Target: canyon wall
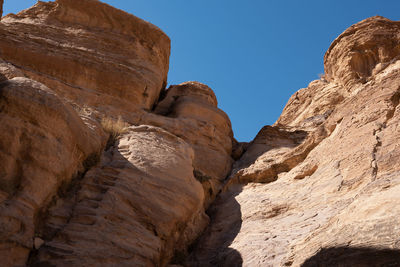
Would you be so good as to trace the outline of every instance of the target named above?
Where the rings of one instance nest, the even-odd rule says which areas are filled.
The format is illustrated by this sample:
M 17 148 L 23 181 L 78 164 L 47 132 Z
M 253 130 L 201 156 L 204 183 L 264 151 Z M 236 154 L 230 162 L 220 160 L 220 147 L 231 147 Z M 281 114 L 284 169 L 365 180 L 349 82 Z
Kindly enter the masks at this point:
M 351 266 L 400 266 L 400 228 L 397 222 L 400 211 L 400 148 L 398 144 L 400 111 L 400 24 L 381 17 L 372 17 L 352 26 L 334 41 L 325 56 L 325 76 L 293 94 L 275 125 L 263 127 L 251 143 L 238 143 L 234 138 L 229 117 L 220 109 L 212 88 L 198 82 L 187 82 L 166 88 L 169 64 L 170 40 L 162 31 L 152 24 L 96 0 L 57 0 L 53 2 L 39 2 L 31 8 L 2 18 L 0 24 L 0 230 L 0 257 L 4 266 Z
M 186 264 L 194 266 L 400 266 L 400 228 L 398 224 L 400 199 L 400 147 L 398 143 L 400 112 L 400 61 L 398 49 L 400 45 L 399 23 L 380 17 L 372 17 L 352 26 L 334 41 L 325 56 L 325 77 L 310 83 L 308 87 L 298 91 L 289 100 L 280 117 L 274 125 L 264 127 L 250 144 L 241 158 L 234 163 L 232 172 L 223 191 L 210 209 L 211 223 L 199 240 Z

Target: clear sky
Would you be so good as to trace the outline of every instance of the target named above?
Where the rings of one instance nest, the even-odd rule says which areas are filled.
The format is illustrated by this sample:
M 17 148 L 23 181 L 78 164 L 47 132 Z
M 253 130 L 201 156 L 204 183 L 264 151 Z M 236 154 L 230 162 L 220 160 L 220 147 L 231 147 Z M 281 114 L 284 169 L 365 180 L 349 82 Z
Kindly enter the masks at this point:
M 296 0 L 169 0 L 102 0 L 109 4 L 133 14 L 158 26 L 171 38 L 172 48 L 168 84 L 178 84 L 185 81 L 194 80 L 205 83 L 213 89 L 217 96 L 220 106 L 230 117 L 236 139 L 240 141 L 250 141 L 264 125 L 274 124 L 290 96 L 299 89 L 305 87 L 323 71 L 323 56 L 333 40 L 348 27 L 357 22 L 370 16 L 379 15 L 395 20 L 400 20 L 400 0 L 337 0 L 333 1 L 313 0 L 302 1 Z M 5 0 L 4 14 L 17 12 L 34 4 L 35 0 Z

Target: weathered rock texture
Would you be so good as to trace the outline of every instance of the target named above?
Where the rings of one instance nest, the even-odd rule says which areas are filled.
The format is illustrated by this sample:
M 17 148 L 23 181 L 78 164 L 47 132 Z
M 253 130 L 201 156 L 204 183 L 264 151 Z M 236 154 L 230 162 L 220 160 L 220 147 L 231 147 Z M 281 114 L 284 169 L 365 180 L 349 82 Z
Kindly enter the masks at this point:
M 42 265 L 48 264 L 66 266 L 92 266 L 96 265 L 131 266 L 150 266 L 165 265 L 172 256 L 174 251 L 182 250 L 195 239 L 208 223 L 202 204 L 204 200 L 204 194 L 200 183 L 194 178 L 192 164 L 194 156 L 192 148 L 182 139 L 159 128 L 148 126 L 131 126 L 119 141 L 117 146 L 111 148 L 104 153 L 99 164 L 88 172 L 82 180 L 80 190 L 61 201 L 50 209 L 40 236 L 48 241 L 39 251 L 35 264 Z
M 231 157 L 232 149 L 232 145 L 234 141 L 230 121 L 227 115 L 221 110 L 217 108 L 217 100 L 212 90 L 207 86 L 197 82 L 187 82 L 179 85 L 171 86 L 167 91 L 165 97 L 158 104 L 155 110 L 155 114 L 148 113 L 144 115 L 142 119 L 145 123 L 161 127 L 174 134 L 181 137 L 191 145 L 195 152 L 193 164 L 195 177 L 202 183 L 206 194 L 205 199 L 205 206 L 208 206 L 214 199 L 217 193 L 221 190 L 223 182 L 229 173 L 233 161 Z
M 200 239 L 187 263 L 192 266 L 400 266 L 400 228 L 397 221 L 400 215 L 400 165 L 399 126 L 400 72 L 398 23 L 379 17 L 373 17 L 354 25 L 335 40 L 325 56 L 326 79 L 312 82 L 308 88 L 302 89 L 293 95 L 275 125 L 264 127 L 250 145 L 244 155 L 235 164 L 224 191 L 210 209 L 211 224 Z
M 81 106 L 85 106 L 111 114 L 117 114 L 133 112 L 139 109 L 151 109 L 166 84 L 170 49 L 170 42 L 168 37 L 156 27 L 131 15 L 95 0 L 58 0 L 54 2 L 40 2 L 33 7 L 15 15 L 11 14 L 3 17 L 0 32 L 0 52 L 3 59 L 21 69 L 26 76 L 47 85 L 59 95 L 68 99 Z
M 156 27 L 131 15 L 94 0 L 58 0 L 54 2 L 41 2 L 17 15 L 9 14 L 0 22 L 0 73 L 0 127 L 2 131 L 0 142 L 0 257 L 4 266 L 43 265 L 69 266 L 74 265 L 163 266 L 172 260 L 177 262 L 207 225 L 209 220 L 204 211 L 214 199 L 231 169 L 233 136 L 229 119 L 225 113 L 218 109 L 216 97 L 210 88 L 198 82 L 189 82 L 165 89 L 169 62 L 170 42 L 168 37 Z
M 95 0 L 58 0 L 54 2 L 40 2 L 33 7 L 18 14 L 5 16 L 0 23 L 0 257 L 2 266 L 159 266 L 174 264 L 196 266 L 400 266 L 400 197 L 399 132 L 400 108 L 400 50 L 399 23 L 375 16 L 351 27 L 335 40 L 325 56 L 326 77 L 312 83 L 292 96 L 278 121 L 273 126 L 265 126 L 250 144 L 239 143 L 234 139 L 229 118 L 217 105 L 216 96 L 209 87 L 198 82 L 188 82 L 166 88 L 170 43 L 169 38 L 158 28 L 133 16 Z

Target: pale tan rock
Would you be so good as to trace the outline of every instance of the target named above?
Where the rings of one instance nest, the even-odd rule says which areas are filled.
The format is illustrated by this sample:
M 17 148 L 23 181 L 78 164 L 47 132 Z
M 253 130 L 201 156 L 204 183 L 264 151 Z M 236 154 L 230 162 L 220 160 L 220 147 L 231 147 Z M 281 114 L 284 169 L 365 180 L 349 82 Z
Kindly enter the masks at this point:
M 396 266 L 400 264 L 399 236 L 400 229 L 396 221 L 399 216 L 399 190 L 400 166 L 398 162 L 400 155 L 398 123 L 400 119 L 400 64 L 397 60 L 397 49 L 387 44 L 396 38 L 398 23 L 377 17 L 364 21 L 350 28 L 335 42 L 325 58 L 328 81 L 315 81 L 307 88 L 301 90 L 292 97 L 275 125 L 264 127 L 234 167 L 231 178 L 209 212 L 212 222 L 200 240 L 186 263 L 190 266 Z M 369 45 L 366 49 L 383 47 L 381 56 L 371 65 L 365 60 L 365 68 L 372 70 L 378 62 L 389 62 L 385 69 L 371 72 L 363 83 L 353 77 L 354 69 L 345 63 L 351 58 L 348 50 L 365 41 Z M 295 131 L 303 133 L 302 138 L 298 135 Z
M 166 85 L 169 61 L 170 45 L 170 39 L 157 27 L 123 11 L 119 10 L 95 0 L 83 0 L 78 2 L 73 0 L 58 0 L 54 2 L 39 2 L 33 7 L 23 11 L 16 15 L 11 14 L 4 17 L 0 25 L 0 50 L 2 58 L 19 67 L 26 76 L 42 83 L 53 89 L 59 96 L 67 98 L 82 107 L 87 106 L 114 116 L 136 112 L 142 108 L 150 110 L 159 97 L 160 92 Z M 130 120 L 138 119 L 134 117 Z
M 4 217 L 3 234 L 13 238 L 0 243 L 2 256 L 8 254 L 6 266 L 51 262 L 57 266 L 84 265 L 165 265 L 173 258 L 172 262 L 177 262 L 186 252 L 188 245 L 197 238 L 208 222 L 204 210 L 215 198 L 231 168 L 233 135 L 229 118 L 224 112 L 218 109 L 216 97 L 210 88 L 198 82 L 189 82 L 171 87 L 159 101 L 160 92 L 164 89 L 168 72 L 169 38 L 156 27 L 133 16 L 97 1 L 85 0 L 76 5 L 76 1 L 59 0 L 51 3 L 40 2 L 35 6 L 16 15 L 7 15 L 0 24 L 0 50 L 4 59 L 0 62 L 1 80 L 23 79 L 42 86 L 37 80 L 52 89 L 45 88 L 68 110 L 57 116 L 66 116 L 70 129 L 47 117 L 47 110 L 41 112 L 42 107 L 29 114 L 29 121 L 43 120 L 47 122 L 37 125 L 38 130 L 45 131 L 50 125 L 55 128 L 45 133 L 58 139 L 58 146 L 33 138 L 30 142 L 36 146 L 51 147 L 44 156 L 36 157 L 43 150 L 35 149 L 31 152 L 42 164 L 32 163 L 30 168 L 54 168 L 52 175 L 45 176 L 41 172 L 29 177 L 35 188 L 22 190 L 38 203 L 28 208 L 18 202 L 7 203 L 8 210 L 12 215 Z M 108 142 L 109 150 L 103 153 L 101 164 L 95 168 L 96 158 L 91 157 L 93 150 L 98 153 L 104 147 L 107 137 L 100 124 L 104 118 L 111 122 L 116 121 L 119 116 L 125 124 L 151 124 L 165 129 L 146 127 L 133 128 L 119 141 L 127 143 L 126 147 L 113 147 L 113 142 Z M 6 163 L 0 181 L 14 189 L 15 178 Z M 39 247 L 34 236 L 40 236 L 46 243 L 27 260 L 30 250 Z M 83 152 L 68 149 L 82 143 L 87 146 Z M 19 164 L 29 161 L 19 154 L 12 159 Z M 0 199 L 8 202 L 9 193 L 1 190 Z M 12 148 L 3 146 L 4 154 L 12 153 Z M 15 110 L 15 116 L 25 118 L 21 110 Z M 65 140 L 59 137 L 59 130 L 71 139 Z M 51 158 L 54 154 L 68 159 Z M 28 170 L 22 169 L 21 173 L 28 175 Z M 133 154 L 134 158 L 126 158 L 127 154 Z M 26 103 L 28 111 L 32 103 Z M 166 107 L 167 113 L 159 112 Z M 79 174 L 74 180 L 72 174 Z M 27 218 L 20 218 L 23 212 Z M 93 168 L 84 176 L 89 167 Z
M 349 91 L 354 90 L 357 85 L 365 83 L 370 80 L 372 76 L 386 67 L 395 60 L 397 60 L 400 52 L 400 47 L 398 44 L 400 37 L 398 33 L 400 27 L 400 23 L 379 16 L 375 16 L 362 21 L 350 27 L 334 40 L 324 57 L 325 77 L 328 82 L 334 82 L 343 86 Z
M 13 65 L 4 61 L 5 60 L 0 59 L 0 80 L 1 82 L 17 77 L 25 77 L 25 76 L 22 71 L 21 71 Z
M 185 250 L 187 244 L 193 242 L 208 223 L 208 219 L 203 210 L 204 193 L 201 184 L 193 177 L 193 150 L 184 140 L 159 128 L 150 126 L 128 127 L 127 133 L 122 136 L 117 145 L 104 153 L 100 164 L 88 172 L 82 181 L 80 190 L 69 198 L 62 200 L 50 210 L 46 225 L 41 236 L 50 240 L 40 250 L 35 264 L 53 264 L 59 266 L 81 265 L 90 266 L 165 266 L 172 257 L 175 251 Z
M 48 88 L 42 84 L 23 77 L 16 77 L 0 83 L 0 126 L 1 130 L 0 147 L 0 237 L 0 258 L 10 260 L 3 264 L 7 266 L 23 264 L 27 259 L 30 250 L 33 246 L 32 241 L 37 225 L 37 220 L 43 210 L 57 193 L 61 185 L 67 184 L 87 167 L 85 161 L 96 153 L 100 153 L 101 148 L 105 142 L 105 135 L 88 128 L 72 108 L 62 101 Z
M 165 93 L 165 97 L 156 105 L 155 114 L 148 113 L 143 115 L 141 123 L 154 125 L 162 128 L 180 137 L 190 144 L 194 151 L 194 160 L 193 164 L 195 177 L 202 183 L 205 193 L 205 207 L 208 207 L 222 187 L 224 181 L 230 172 L 233 161 L 231 156 L 232 152 L 233 136 L 230 119 L 224 112 L 217 107 L 217 100 L 212 90 L 207 86 L 198 82 L 186 82 L 179 85 L 171 86 Z
M 380 17 L 369 18 L 351 27 L 335 40 L 325 56 L 326 75 L 293 95 L 275 124 L 263 128 L 251 143 L 239 143 L 234 139 L 228 116 L 218 108 L 216 96 L 209 87 L 198 82 L 188 82 L 165 89 L 170 45 L 168 37 L 153 25 L 95 0 L 59 0 L 49 3 L 42 2 L 18 14 L 5 16 L 0 23 L 0 52 L 4 58 L 0 62 L 0 196 L 0 258 L 4 266 L 272 266 L 339 266 L 400 265 L 399 225 L 400 153 L 399 139 L 400 97 L 399 23 Z M 100 123 L 104 118 L 112 124 L 120 118 L 121 124 L 105 133 Z M 207 213 L 211 218 L 211 224 L 205 210 L 219 195 Z M 191 243 L 191 254 L 186 258 Z
M 320 80 L 312 81 L 307 88 L 301 89 L 291 96 L 281 115 L 273 126 L 278 126 L 282 125 L 285 128 L 294 127 L 299 130 L 312 131 L 326 120 L 332 112 L 337 104 L 341 103 L 347 94 L 344 88 L 334 83 L 330 83 Z

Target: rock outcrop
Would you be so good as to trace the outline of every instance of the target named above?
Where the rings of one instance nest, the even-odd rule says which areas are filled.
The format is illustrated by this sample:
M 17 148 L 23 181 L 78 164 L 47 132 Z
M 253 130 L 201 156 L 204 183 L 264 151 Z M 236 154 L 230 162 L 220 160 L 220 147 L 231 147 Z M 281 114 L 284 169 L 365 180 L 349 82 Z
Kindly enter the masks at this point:
M 333 82 L 342 86 L 349 92 L 354 91 L 359 84 L 364 84 L 372 79 L 379 72 L 395 61 L 399 59 L 400 49 L 399 43 L 400 39 L 399 32 L 400 26 L 400 22 L 394 22 L 382 17 L 377 16 L 365 20 L 350 27 L 336 39 L 328 50 L 324 58 L 326 76 L 327 82 Z
M 221 189 L 225 179 L 229 174 L 233 161 L 231 157 L 234 139 L 229 118 L 223 111 L 217 108 L 217 100 L 212 90 L 207 86 L 197 82 L 187 82 L 179 85 L 172 86 L 166 91 L 165 96 L 158 104 L 155 110 L 155 114 L 149 113 L 145 114 L 142 119 L 144 123 L 161 127 L 174 134 L 182 138 L 191 145 L 194 150 L 194 158 L 193 165 L 195 177 L 202 183 L 206 194 L 205 199 L 205 208 L 210 204 Z
M 80 190 L 59 201 L 51 207 L 40 234 L 44 240 L 49 240 L 39 251 L 34 263 L 38 265 L 84 266 L 107 265 L 130 266 L 149 266 L 166 265 L 173 256 L 174 251 L 184 250 L 186 245 L 192 243 L 209 222 L 203 208 L 204 194 L 201 185 L 194 177 L 192 167 L 194 155 L 192 148 L 182 139 L 159 128 L 150 126 L 131 126 L 119 141 L 117 146 L 111 148 L 104 153 L 99 164 L 87 172 L 81 183 Z
M 2 59 L 16 66 L 28 77 L 46 85 L 60 96 L 68 99 L 82 107 L 89 107 L 100 112 L 110 114 L 125 115 L 126 119 L 135 120 L 134 115 L 128 115 L 142 109 L 151 109 L 166 85 L 169 62 L 170 40 L 160 29 L 131 15 L 95 0 L 83 0 L 78 2 L 74 0 L 58 0 L 54 2 L 39 2 L 33 7 L 23 11 L 16 15 L 10 14 L 2 18 L 2 23 L 0 31 L 0 51 Z
M 35 225 L 39 219 L 40 214 L 44 211 L 60 188 L 69 184 L 76 177 L 82 174 L 91 164 L 91 159 L 100 152 L 100 148 L 105 139 L 105 135 L 101 128 L 97 128 L 95 123 L 89 128 L 73 109 L 44 85 L 24 77 L 15 77 L 0 83 L 0 126 L 2 134 L 0 141 L 0 212 L 0 234 L 1 238 L 0 251 L 0 257 L 6 266 L 13 263 L 24 264 L 33 244 L 33 238 L 35 234 Z
M 40 2 L 29 9 L 3 17 L 0 23 L 0 231 L 0 258 L 4 266 L 164 266 L 170 265 L 206 266 L 400 266 L 400 228 L 398 224 L 400 209 L 399 123 L 400 119 L 400 50 L 399 23 L 380 17 L 369 18 L 349 28 L 333 42 L 325 56 L 325 76 L 293 94 L 275 125 L 263 127 L 254 140 L 248 144 L 238 142 L 234 139 L 229 118 L 218 106 L 217 99 L 211 88 L 198 82 L 187 82 L 166 88 L 169 64 L 170 40 L 159 28 L 96 0 L 57 0 L 53 2 Z
M 200 234 L 209 222 L 205 210 L 215 198 L 231 168 L 233 136 L 229 119 L 225 113 L 217 108 L 217 99 L 210 88 L 198 82 L 189 82 L 166 89 L 170 43 L 169 38 L 158 28 L 133 16 L 95 0 L 58 0 L 54 2 L 39 2 L 35 6 L 16 15 L 10 14 L 3 18 L 0 24 L 1 83 L 0 96 L 0 120 L 3 133 L 0 143 L 0 210 L 0 256 L 5 266 L 50 264 L 63 266 L 70 265 L 164 265 L 186 253 L 187 248 Z
M 399 227 L 396 221 L 399 216 L 400 167 L 397 163 L 400 157 L 398 124 L 400 119 L 400 62 L 398 58 L 398 23 L 379 17 L 373 17 L 353 26 L 334 41 L 325 58 L 326 79 L 312 82 L 308 88 L 302 89 L 293 95 L 275 125 L 263 128 L 241 158 L 235 163 L 231 176 L 224 189 L 210 210 L 211 224 L 198 242 L 187 263 L 191 266 L 272 266 L 396 266 L 400 264 Z M 355 50 L 360 48 L 377 50 L 375 61 L 368 61 L 367 50 L 360 59 Z M 365 79 L 361 81 L 360 71 Z

